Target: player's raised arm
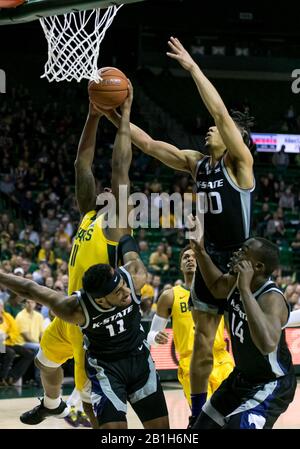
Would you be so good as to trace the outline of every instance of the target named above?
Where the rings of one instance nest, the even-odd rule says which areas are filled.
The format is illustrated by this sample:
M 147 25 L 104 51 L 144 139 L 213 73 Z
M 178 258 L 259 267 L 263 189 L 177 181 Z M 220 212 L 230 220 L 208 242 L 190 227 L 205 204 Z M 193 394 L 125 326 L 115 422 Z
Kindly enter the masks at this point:
M 131 275 L 135 288 L 135 289 L 138 294 L 146 282 L 147 276 L 147 272 L 146 268 L 144 264 L 140 258 L 137 244 L 134 238 L 130 235 L 124 235 L 120 240 L 118 248 L 119 256 L 124 265 L 124 267 Z
M 161 141 L 155 140 L 147 133 L 137 126 L 131 123 L 130 125 L 131 137 L 133 143 L 141 150 L 145 153 L 159 160 L 166 165 L 173 169 L 188 172 L 193 176 L 194 176 L 197 163 L 203 156 L 203 154 L 197 151 L 189 150 L 181 150 L 171 144 Z M 120 127 L 121 116 L 115 111 L 105 111 L 106 116 L 115 126 Z
M 83 131 L 79 142 L 75 164 L 75 187 L 76 197 L 80 212 L 84 214 L 95 208 L 96 194 L 95 179 L 92 170 L 92 166 L 94 155 L 96 142 L 96 138 L 99 121 L 102 113 L 94 108 L 91 103 L 89 106 L 89 111 Z
M 173 59 L 177 60 L 185 70 L 189 71 L 194 80 L 204 104 L 213 118 L 228 152 L 231 158 L 247 165 L 251 170 L 253 163 L 253 159 L 249 149 L 245 144 L 241 132 L 230 115 L 222 99 L 216 89 L 203 73 L 199 67 L 177 38 L 171 37 L 168 43 L 171 51 L 166 54 Z M 252 184 L 252 176 L 250 182 Z
M 210 257 L 205 250 L 203 226 L 198 218 L 191 215 L 188 216 L 189 226 L 191 230 L 190 244 L 195 254 L 198 266 L 208 289 L 210 290 L 214 297 L 222 299 L 227 297 L 236 280 L 234 276 L 227 274 L 223 274 L 221 270 L 213 263 Z
M 33 300 L 51 309 L 54 314 L 65 321 L 75 324 L 84 324 L 85 320 L 82 309 L 75 295 L 68 297 L 49 288 L 41 286 L 33 281 L 11 274 L 0 273 L 0 284 L 11 290 L 20 296 L 27 299 Z
M 121 186 L 127 189 L 127 199 L 130 194 L 130 183 L 129 174 L 132 158 L 132 148 L 130 130 L 130 116 L 133 97 L 133 89 L 129 80 L 128 89 L 128 96 L 121 107 L 121 111 L 122 113 L 120 121 L 120 125 L 117 131 L 114 144 L 112 156 L 112 192 L 116 198 L 117 210 L 117 215 L 119 210 L 119 202 L 123 200 L 119 197 L 119 187 Z

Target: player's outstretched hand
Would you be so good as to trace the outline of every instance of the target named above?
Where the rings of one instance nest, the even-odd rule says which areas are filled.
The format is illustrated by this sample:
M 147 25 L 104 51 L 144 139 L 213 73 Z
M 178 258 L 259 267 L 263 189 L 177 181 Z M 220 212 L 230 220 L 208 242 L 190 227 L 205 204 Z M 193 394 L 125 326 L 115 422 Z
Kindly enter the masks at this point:
M 169 337 L 167 333 L 162 331 L 159 331 L 155 337 L 155 342 L 158 344 L 166 344 L 168 343 L 168 339 Z
M 167 56 L 178 61 L 185 70 L 190 71 L 197 65 L 190 55 L 177 38 L 171 36 L 169 42 L 168 40 L 168 44 L 171 50 L 171 52 L 167 52 Z
M 204 250 L 204 233 L 203 218 L 202 216 L 200 221 L 197 216 L 193 216 L 191 213 L 187 218 L 188 222 L 189 236 L 191 247 L 194 251 Z

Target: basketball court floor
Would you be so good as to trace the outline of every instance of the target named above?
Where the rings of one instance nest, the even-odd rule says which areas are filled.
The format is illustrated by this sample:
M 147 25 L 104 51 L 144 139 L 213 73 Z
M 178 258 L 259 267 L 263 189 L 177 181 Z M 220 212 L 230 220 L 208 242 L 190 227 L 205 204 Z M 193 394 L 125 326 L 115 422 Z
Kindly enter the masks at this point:
M 72 427 L 62 419 L 49 418 L 37 426 L 26 426 L 20 422 L 19 417 L 23 412 L 39 404 L 37 397 L 42 395 L 42 389 L 28 389 L 20 387 L 12 387 L 14 388 L 0 389 L 0 429 L 30 429 L 34 428 L 41 429 L 72 429 Z M 188 421 L 189 410 L 180 385 L 176 382 L 164 382 L 163 386 L 168 406 L 170 422 L 170 427 L 174 429 L 186 429 Z M 274 427 L 277 429 L 300 429 L 300 382 L 299 380 L 294 401 L 289 408 L 278 420 Z M 128 406 L 128 427 L 131 429 L 141 429 L 143 428 L 130 406 Z M 84 427 L 80 427 L 79 430 Z

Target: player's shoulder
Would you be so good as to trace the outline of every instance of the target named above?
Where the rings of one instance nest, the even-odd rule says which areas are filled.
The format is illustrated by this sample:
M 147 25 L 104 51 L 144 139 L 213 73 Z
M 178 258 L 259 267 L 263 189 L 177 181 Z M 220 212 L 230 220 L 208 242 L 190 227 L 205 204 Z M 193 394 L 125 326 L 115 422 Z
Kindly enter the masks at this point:
M 96 219 L 97 217 L 97 210 L 95 209 L 91 209 L 91 210 L 87 212 L 82 215 L 80 225 L 82 226 L 84 224 L 90 223 Z
M 174 291 L 173 287 L 171 288 L 170 288 L 163 290 L 159 297 L 159 302 L 165 304 L 172 305 L 174 301 Z

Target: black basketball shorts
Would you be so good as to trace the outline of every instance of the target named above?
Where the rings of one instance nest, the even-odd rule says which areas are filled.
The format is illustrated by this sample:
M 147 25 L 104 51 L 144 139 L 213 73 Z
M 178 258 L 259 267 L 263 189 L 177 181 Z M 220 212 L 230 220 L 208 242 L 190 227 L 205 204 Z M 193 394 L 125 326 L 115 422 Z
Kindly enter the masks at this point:
M 225 311 L 227 311 L 227 302 L 226 298 L 222 299 L 216 299 L 207 287 L 205 282 L 202 276 L 198 266 L 197 267 L 192 284 L 191 291 L 189 301 L 189 305 L 190 309 L 196 310 L 213 314 L 224 314 Z M 211 247 L 206 246 L 206 250 L 213 262 L 223 273 L 227 273 L 229 269 L 228 264 L 233 253 L 236 249 L 228 251 L 217 251 Z
M 207 428 L 207 423 L 210 423 L 208 428 L 213 428 L 211 423 L 215 422 L 216 428 L 219 427 L 226 429 L 271 429 L 278 418 L 288 407 L 294 398 L 297 382 L 294 374 L 288 374 L 282 377 L 272 380 L 260 383 L 252 382 L 248 380 L 235 368 L 226 380 L 224 380 L 220 386 L 206 403 L 193 428 L 202 429 Z
M 145 342 L 131 354 L 127 357 L 119 360 L 111 361 L 96 359 L 88 357 L 87 364 L 87 372 L 92 385 L 92 390 L 91 397 L 94 411 L 100 425 L 110 422 L 115 422 L 126 421 L 127 405 L 128 400 L 141 422 L 147 421 L 168 415 L 168 412 L 165 399 L 157 372 L 149 350 L 148 342 L 144 341 Z

